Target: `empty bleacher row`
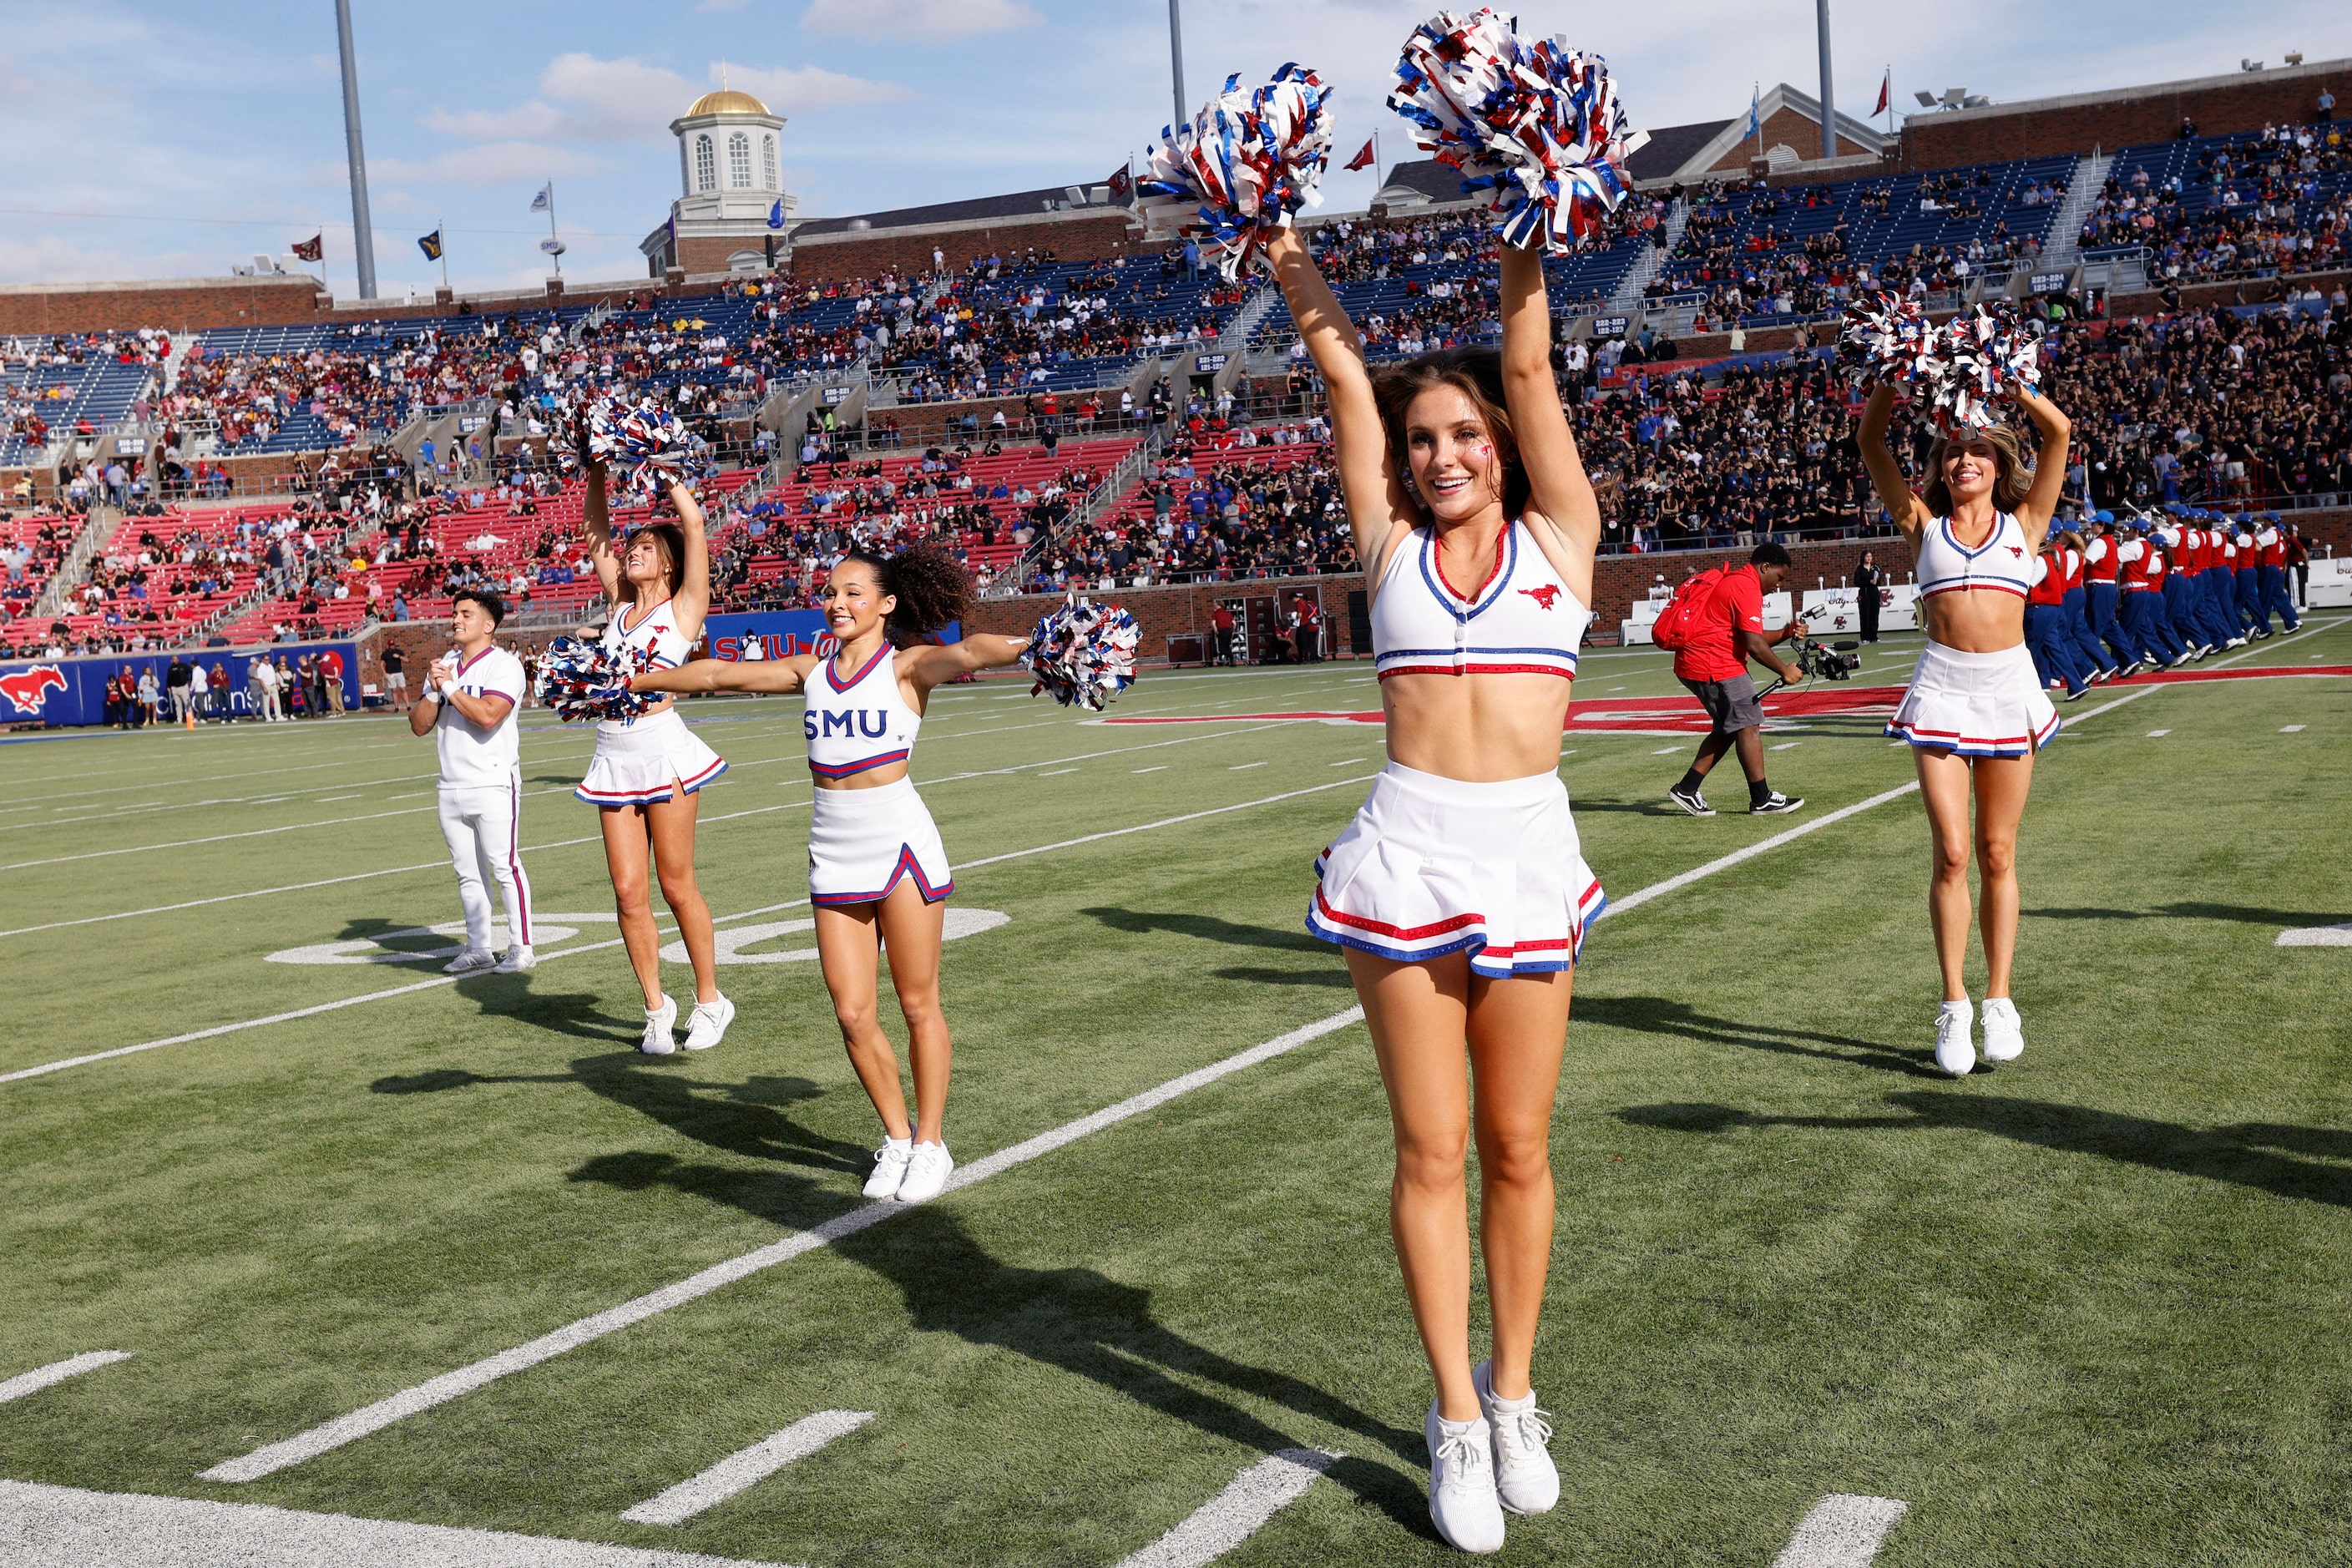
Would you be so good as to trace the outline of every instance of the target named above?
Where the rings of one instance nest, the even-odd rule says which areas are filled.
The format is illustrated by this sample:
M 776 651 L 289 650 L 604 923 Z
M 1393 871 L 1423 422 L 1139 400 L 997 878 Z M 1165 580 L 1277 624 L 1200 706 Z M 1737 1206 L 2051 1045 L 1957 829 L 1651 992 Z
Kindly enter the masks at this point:
M 0 367 L 0 466 L 17 466 L 38 461 L 46 447 L 68 435 L 99 433 L 129 418 L 156 376 L 152 363 L 105 359 L 87 359 L 75 363 L 8 363 Z

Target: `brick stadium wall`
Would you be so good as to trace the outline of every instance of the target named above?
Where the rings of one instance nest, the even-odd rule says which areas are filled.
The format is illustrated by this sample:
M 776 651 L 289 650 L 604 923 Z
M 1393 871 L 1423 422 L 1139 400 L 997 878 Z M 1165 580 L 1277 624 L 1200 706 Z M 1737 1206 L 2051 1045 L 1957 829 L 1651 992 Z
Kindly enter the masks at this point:
M 2264 124 L 2309 121 L 2323 86 L 2345 104 L 2341 112 L 2352 117 L 2352 62 L 2333 62 L 2087 96 L 2084 101 L 1916 114 L 1906 121 L 1902 133 L 1904 169 L 1923 170 L 2169 141 L 2185 117 L 2195 120 L 2201 134 L 2213 135 L 2261 130 Z
M 794 243 L 790 275 L 799 281 L 826 281 L 875 276 L 886 270 L 907 274 L 931 269 L 934 247 L 945 253 L 948 269 L 960 270 L 975 258 L 1030 248 L 1052 249 L 1062 261 L 1113 258 L 1129 254 L 1157 253 L 1166 246 L 1144 247 L 1124 216 L 1108 213 L 946 226 L 813 236 Z
M 323 296 L 313 279 L 274 277 L 115 284 L 26 285 L 0 288 L 0 333 L 78 332 L 154 326 L 181 330 L 281 323 L 317 319 Z

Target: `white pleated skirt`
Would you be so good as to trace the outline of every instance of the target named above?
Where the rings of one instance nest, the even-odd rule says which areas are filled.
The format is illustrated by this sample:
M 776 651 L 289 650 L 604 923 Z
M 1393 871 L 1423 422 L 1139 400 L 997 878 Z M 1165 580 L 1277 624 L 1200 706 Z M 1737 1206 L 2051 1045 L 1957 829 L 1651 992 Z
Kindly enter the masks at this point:
M 1922 749 L 1948 750 L 1963 756 L 2016 758 L 2036 751 L 2059 732 L 2062 724 L 2024 644 L 1990 653 L 1964 652 L 1928 642 L 1896 711 L 1884 732 Z
M 1307 929 L 1322 940 L 1404 963 L 1466 951 L 1473 971 L 1491 978 L 1572 969 L 1587 930 L 1607 903 L 1600 882 L 1584 859 L 1566 789 L 1556 773 L 1491 783 L 1468 783 L 1388 763 L 1356 817 L 1317 861 L 1318 886 L 1307 916 Z
M 724 771 L 728 764 L 692 731 L 675 709 L 625 721 L 606 721 L 599 724 L 595 749 L 583 780 L 573 791 L 579 799 L 602 806 L 642 805 L 671 799 L 674 786 L 692 795 Z

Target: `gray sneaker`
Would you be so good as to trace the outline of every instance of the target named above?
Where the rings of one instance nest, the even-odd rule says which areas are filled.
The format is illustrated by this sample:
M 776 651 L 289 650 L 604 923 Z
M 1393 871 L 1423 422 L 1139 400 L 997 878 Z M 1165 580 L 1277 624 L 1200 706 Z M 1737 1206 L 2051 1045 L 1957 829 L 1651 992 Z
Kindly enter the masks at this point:
M 1716 812 L 1704 799 L 1698 791 L 1685 792 L 1676 787 L 1669 790 L 1669 798 L 1691 816 L 1703 817 L 1715 816 Z

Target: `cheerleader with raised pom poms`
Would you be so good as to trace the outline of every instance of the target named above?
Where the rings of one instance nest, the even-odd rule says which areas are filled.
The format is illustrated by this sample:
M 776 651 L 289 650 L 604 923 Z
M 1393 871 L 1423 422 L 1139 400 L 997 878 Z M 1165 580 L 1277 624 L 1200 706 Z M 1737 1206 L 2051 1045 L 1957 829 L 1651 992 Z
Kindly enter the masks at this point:
M 919 641 L 966 617 L 974 597 L 971 576 L 942 546 L 925 543 L 887 557 L 854 549 L 833 565 L 820 599 L 835 650 L 753 662 L 705 660 L 628 675 L 629 694 L 724 691 L 805 695 L 804 733 L 814 793 L 809 846 L 810 884 L 820 963 L 852 1064 L 880 1117 L 886 1135 L 864 1194 L 914 1204 L 938 1195 L 955 1166 L 942 1137 L 952 1047 L 940 998 L 939 970 L 950 870 L 939 832 L 908 774 L 911 753 L 931 689 L 973 671 L 1027 663 L 1059 700 L 1094 707 L 1132 678 L 1135 625 L 1124 611 L 1076 605 L 1047 617 L 1031 640 L 976 632 L 948 645 Z M 895 1049 L 878 1024 L 879 956 L 884 948 L 908 1035 L 916 1110 L 910 1120 Z
M 1371 374 L 1358 334 L 1289 219 L 1311 195 L 1331 134 L 1297 109 L 1315 78 L 1288 67 L 1250 100 L 1229 93 L 1169 138 L 1140 190 L 1237 255 L 1263 251 L 1327 388 L 1343 493 L 1367 579 L 1390 761 L 1356 818 L 1322 855 L 1307 930 L 1345 948 L 1391 1109 L 1397 1152 L 1391 1220 L 1408 1298 L 1438 1389 L 1426 1418 L 1432 1521 L 1455 1548 L 1486 1553 L 1504 1546 L 1506 1510 L 1539 1514 L 1556 1504 L 1559 1484 L 1529 1375 L 1554 1225 L 1548 1142 L 1578 947 L 1602 904 L 1556 769 L 1579 644 L 1589 619 L 1601 515 L 1556 388 L 1540 249 L 1566 249 L 1588 233 L 1626 189 L 1622 159 L 1632 142 L 1600 61 L 1553 40 L 1520 39 L 1506 18 L 1483 10 L 1465 19 L 1442 13 L 1408 41 L 1391 103 L 1414 122 L 1416 141 L 1465 171 L 1465 187 L 1491 192 L 1501 238 L 1502 351 L 1450 350 Z M 1482 1172 L 1481 1232 L 1492 1312 L 1491 1359 L 1472 1364 L 1465 1149 L 1475 1136 Z

